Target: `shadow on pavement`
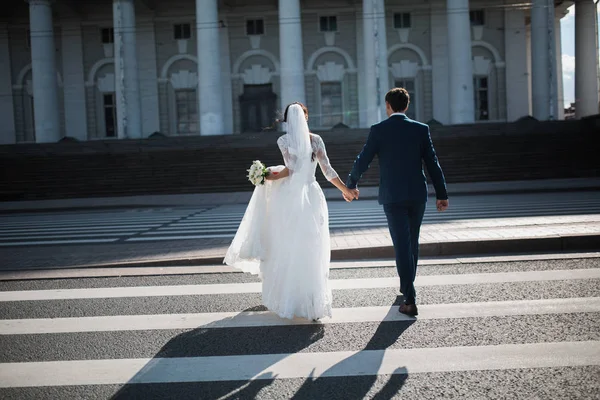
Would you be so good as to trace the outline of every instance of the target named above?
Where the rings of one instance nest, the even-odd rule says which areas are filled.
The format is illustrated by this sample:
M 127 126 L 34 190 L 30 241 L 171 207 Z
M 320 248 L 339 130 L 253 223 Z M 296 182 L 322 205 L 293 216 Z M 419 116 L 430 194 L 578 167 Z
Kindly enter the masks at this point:
M 322 373 L 320 377 L 315 379 L 311 377 L 307 378 L 301 387 L 291 399 L 295 400 L 324 399 L 332 400 L 336 399 L 353 400 L 368 398 L 379 400 L 388 400 L 394 398 L 401 389 L 408 377 L 408 370 L 404 367 L 399 365 L 393 372 L 386 384 L 378 391 L 370 394 L 379 375 L 335 376 L 347 369 L 361 369 L 361 352 L 376 350 L 385 350 L 394 344 L 397 340 L 416 320 L 407 321 L 381 322 L 373 336 L 362 351 L 356 353 L 352 356 L 343 360 Z M 379 357 L 368 366 L 369 370 L 382 367 L 383 357 Z M 394 314 L 398 312 L 396 307 L 392 307 L 387 314 Z M 395 302 L 394 306 L 400 305 L 401 300 L 400 295 Z
M 269 338 L 265 336 L 272 327 L 259 327 L 253 328 L 252 334 L 246 334 L 247 328 L 197 328 L 175 336 L 134 376 L 111 398 L 112 400 L 139 399 L 252 399 L 265 387 L 271 384 L 276 377 L 268 373 L 260 373 L 275 363 L 284 359 L 290 354 L 297 353 L 324 337 L 324 325 L 318 324 L 299 325 L 290 335 Z M 253 365 L 252 370 L 244 371 L 250 377 L 259 376 L 253 380 L 197 382 L 201 379 L 201 373 L 189 369 L 177 370 L 173 369 L 173 361 L 179 366 L 185 365 L 186 357 L 190 360 L 194 357 L 217 357 L 268 354 L 273 356 Z M 266 310 L 262 305 L 244 310 L 244 312 Z M 235 360 L 232 360 L 231 368 L 235 367 Z M 143 383 L 152 381 L 168 383 Z M 278 352 L 284 347 L 285 353 Z M 234 320 L 235 316 L 226 320 Z M 217 348 L 218 343 L 223 344 Z M 219 324 L 222 320 L 214 323 Z
M 299 352 L 322 339 L 327 325 L 320 324 L 294 325 L 289 330 L 270 335 L 268 329 L 275 331 L 274 327 L 257 327 L 250 333 L 247 328 L 198 328 L 175 336 L 134 376 L 110 399 L 114 400 L 135 399 L 250 399 L 259 398 L 261 391 L 272 384 L 278 376 L 265 371 L 291 354 Z M 348 370 L 360 370 L 361 356 L 365 351 L 386 349 L 394 344 L 403 332 L 416 321 L 382 322 L 364 349 L 319 373 L 319 377 L 309 376 L 294 394 L 290 394 L 292 399 L 362 399 L 368 394 L 370 398 L 385 400 L 393 398 L 400 391 L 408 376 L 408 370 L 399 364 L 384 386 L 375 393 L 370 393 L 379 375 L 352 375 Z M 241 372 L 249 378 L 245 380 L 199 382 L 202 378 L 202 372 L 185 366 L 186 359 L 191 360 L 196 357 L 214 357 L 217 364 L 222 363 L 224 356 L 233 356 L 229 361 L 231 370 L 238 368 L 235 356 L 267 355 L 271 357 L 257 359 L 256 363 Z M 383 351 L 371 358 L 367 370 L 379 369 L 383 361 Z M 265 308 L 258 306 L 244 311 L 261 311 Z M 391 307 L 389 313 L 397 313 L 397 307 Z M 296 387 L 299 381 L 294 379 L 290 386 Z M 216 343 L 222 343 L 222 349 L 216 349 Z M 223 369 L 223 374 L 227 377 L 227 369 Z M 173 369 L 176 364 L 180 369 Z

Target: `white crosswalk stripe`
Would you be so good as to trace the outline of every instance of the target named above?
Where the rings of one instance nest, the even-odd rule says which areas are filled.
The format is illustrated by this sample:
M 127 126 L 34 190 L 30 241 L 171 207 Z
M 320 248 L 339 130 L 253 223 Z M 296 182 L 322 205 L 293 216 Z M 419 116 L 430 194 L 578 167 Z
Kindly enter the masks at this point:
M 234 312 L 183 314 L 169 314 L 122 316 L 109 316 L 15 320 L 0 320 L 0 335 L 64 333 L 180 329 L 207 328 L 231 328 L 281 326 L 313 324 L 313 321 L 297 318 L 291 320 L 283 319 L 268 311 L 257 312 Z M 600 298 L 581 298 L 555 299 L 449 304 L 422 305 L 419 310 L 419 320 L 493 317 L 525 315 L 560 314 L 591 312 L 600 312 Z M 416 318 L 399 313 L 397 305 L 392 307 L 362 307 L 333 309 L 333 317 L 323 319 L 321 323 L 328 324 L 362 322 L 375 322 L 410 321 Z
M 300 394 L 304 382 L 349 377 L 417 376 L 430 373 L 467 374 L 474 371 L 493 375 L 499 371 L 547 371 L 550 375 L 580 367 L 592 375 L 600 365 L 600 337 L 595 333 L 600 315 L 600 298 L 597 294 L 579 295 L 575 290 L 591 294 L 600 283 L 600 259 L 578 260 L 588 264 L 564 269 L 564 259 L 544 267 L 534 264 L 527 270 L 516 270 L 511 266 L 473 265 L 465 273 L 439 273 L 441 265 L 423 265 L 417 278 L 418 291 L 424 297 L 451 291 L 459 301 L 426 302 L 420 306 L 416 319 L 399 313 L 392 294 L 387 305 L 377 304 L 376 296 L 397 290 L 398 282 L 394 267 L 379 267 L 373 262 L 368 267 L 331 270 L 334 300 L 341 304 L 333 309 L 333 317 L 316 322 L 301 319 L 285 320 L 260 307 L 260 284 L 255 277 L 243 274 L 201 274 L 178 277 L 139 277 L 27 282 L 0 282 L 0 340 L 4 350 L 0 355 L 0 395 L 16 398 L 66 398 L 77 387 L 83 398 L 109 398 L 119 390 L 139 390 L 149 384 L 163 384 L 150 396 L 128 394 L 133 398 L 190 398 L 178 384 L 197 383 L 205 398 L 225 398 L 235 392 L 242 398 L 246 385 L 263 381 L 291 386 Z M 290 398 L 293 393 L 272 390 L 246 398 Z M 507 299 L 494 298 L 489 285 L 503 285 Z M 229 388 L 236 381 L 235 388 L 221 397 L 209 394 L 216 387 Z M 338 387 L 339 398 L 351 398 L 357 389 Z M 434 332 L 446 330 L 458 343 L 446 343 Z M 527 337 L 505 335 L 509 327 L 529 333 Z M 362 301 L 345 306 L 347 300 L 359 296 L 363 293 Z M 350 341 L 340 341 L 341 333 L 357 335 Z M 467 326 L 461 335 L 451 333 L 461 324 Z M 376 328 L 373 338 L 362 336 L 364 332 Z M 499 330 L 477 331 L 488 324 Z M 162 304 L 169 311 L 156 313 L 156 307 Z M 297 395 L 299 399 L 315 399 L 315 395 Z M 570 336 L 559 336 L 570 326 Z M 358 391 L 369 390 L 372 381 Z M 478 292 L 479 300 L 468 296 Z
M 127 242 L 149 242 L 154 241 L 233 238 L 245 210 L 245 205 L 229 205 L 215 208 L 165 208 L 116 211 L 73 212 L 50 214 L 25 214 L 0 216 L 0 247 L 28 245 Z M 454 222 L 468 220 L 472 222 L 494 218 L 527 217 L 542 219 L 546 217 L 564 218 L 566 222 L 579 222 L 600 221 L 600 191 L 579 193 L 555 193 L 550 196 L 543 193 L 526 196 L 518 195 L 475 197 L 471 196 L 453 198 L 451 208 L 445 213 L 436 213 L 433 201 L 429 201 L 423 224 Z M 373 200 L 365 200 L 348 204 L 344 202 L 330 202 L 330 228 L 332 233 L 345 229 L 372 228 L 387 228 L 387 220 L 381 207 Z
M 256 283 L 238 283 L 195 285 L 124 287 L 72 289 L 47 290 L 9 291 L 0 292 L 0 302 L 81 299 L 91 299 L 162 296 L 216 295 L 229 294 L 260 293 L 262 284 Z M 564 280 L 600 279 L 600 268 L 587 269 L 536 271 L 485 273 L 479 274 L 470 274 L 419 276 L 415 281 L 415 286 L 435 286 L 477 284 Z M 333 290 L 340 290 L 393 288 L 399 286 L 399 279 L 394 277 L 351 279 L 330 280 L 330 285 Z
M 113 384 L 139 384 L 189 382 L 208 382 L 254 380 L 266 375 L 270 377 L 274 375 L 281 379 L 315 377 L 331 377 L 392 374 L 397 373 L 399 360 L 404 366 L 404 372 L 417 373 L 448 371 L 457 371 L 563 367 L 599 365 L 600 342 L 567 342 L 513 345 L 481 346 L 466 348 L 368 350 L 357 352 L 306 353 L 243 356 L 166 358 L 144 359 L 61 361 L 0 364 L 0 375 L 9 378 L 0 382 L 0 387 L 61 386 Z

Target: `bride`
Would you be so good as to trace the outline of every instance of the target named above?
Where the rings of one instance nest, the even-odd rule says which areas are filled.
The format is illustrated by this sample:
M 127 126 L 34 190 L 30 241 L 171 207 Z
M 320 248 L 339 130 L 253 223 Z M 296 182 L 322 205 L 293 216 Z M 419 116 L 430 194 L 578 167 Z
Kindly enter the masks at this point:
M 356 198 L 357 191 L 346 188 L 330 164 L 323 141 L 320 136 L 310 133 L 307 123 L 308 111 L 303 104 L 297 102 L 286 106 L 283 122 L 287 124 L 287 133 L 277 140 L 286 167 L 271 167 L 265 184 L 256 187 L 235 237 L 227 252 L 224 263 L 249 273 L 258 274 L 262 281 L 262 298 L 264 306 L 284 318 L 301 317 L 314 320 L 331 315 L 332 296 L 328 281 L 330 257 L 330 245 L 328 209 L 324 195 L 315 177 L 317 161 L 325 177 L 342 192 L 347 200 Z

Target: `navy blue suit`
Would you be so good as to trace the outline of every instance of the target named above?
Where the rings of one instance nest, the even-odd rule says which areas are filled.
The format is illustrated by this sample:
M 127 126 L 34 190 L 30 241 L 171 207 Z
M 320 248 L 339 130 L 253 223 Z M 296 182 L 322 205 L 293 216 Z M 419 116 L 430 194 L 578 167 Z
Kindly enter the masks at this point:
M 356 188 L 359 179 L 368 168 L 377 154 L 380 166 L 379 203 L 383 205 L 395 251 L 397 268 L 400 279 L 400 288 L 406 304 L 415 304 L 416 294 L 414 287 L 418 258 L 419 234 L 428 194 L 426 177 L 422 166 L 424 162 L 434 186 L 437 199 L 444 200 L 448 198 L 445 179 L 434 149 L 428 126 L 408 118 L 403 114 L 394 114 L 390 118 L 372 126 L 366 143 L 355 161 L 346 183 L 349 188 Z

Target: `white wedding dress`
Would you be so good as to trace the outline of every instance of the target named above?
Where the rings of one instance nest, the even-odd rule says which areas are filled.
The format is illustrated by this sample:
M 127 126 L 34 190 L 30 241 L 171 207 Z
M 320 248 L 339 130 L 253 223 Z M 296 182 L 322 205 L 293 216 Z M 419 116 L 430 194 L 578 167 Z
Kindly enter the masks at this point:
M 316 165 L 318 161 L 324 176 L 330 181 L 338 176 L 329 163 L 324 143 L 320 136 L 309 133 L 302 109 L 291 105 L 288 111 L 287 133 L 279 138 L 277 142 L 282 153 L 285 164 L 290 171 L 290 176 L 256 187 L 235 237 L 224 259 L 224 263 L 250 273 L 259 275 L 262 281 L 262 299 L 265 306 L 283 318 L 303 317 L 309 319 L 317 319 L 331 315 L 332 294 L 328 282 L 330 258 L 330 242 L 327 204 L 323 193 L 315 178 Z M 284 167 L 275 167 L 271 170 L 280 171 Z

